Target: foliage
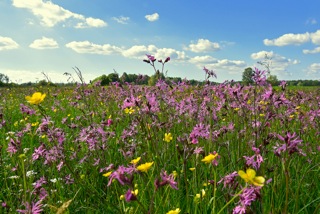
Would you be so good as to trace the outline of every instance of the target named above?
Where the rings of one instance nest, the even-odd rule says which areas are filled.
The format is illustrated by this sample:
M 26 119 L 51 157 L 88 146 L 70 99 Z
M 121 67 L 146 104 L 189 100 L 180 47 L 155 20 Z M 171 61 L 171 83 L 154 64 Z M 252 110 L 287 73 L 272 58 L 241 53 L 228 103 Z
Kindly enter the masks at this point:
M 253 69 L 250 67 L 246 68 L 243 72 L 242 77 L 242 83 L 245 85 L 249 85 L 254 83 L 253 78 L 254 72 L 253 74 Z
M 49 87 L 1 88 L 0 117 L 0 189 L 1 213 L 50 213 L 54 212 L 85 213 L 274 213 L 319 213 L 320 187 L 318 180 L 320 156 L 319 138 L 320 122 L 319 109 L 320 95 L 318 90 L 288 90 L 285 82 L 281 82 L 281 88 L 275 90 L 266 80 L 264 72 L 255 71 L 255 85 L 243 86 L 237 83 L 211 84 L 192 86 L 185 81 L 170 85 L 165 81 L 158 81 L 155 87 L 127 84 L 102 87 L 98 84 L 87 85 L 83 83 L 70 87 Z M 36 92 L 41 92 L 41 96 L 31 96 Z M 27 103 L 33 97 L 34 104 Z

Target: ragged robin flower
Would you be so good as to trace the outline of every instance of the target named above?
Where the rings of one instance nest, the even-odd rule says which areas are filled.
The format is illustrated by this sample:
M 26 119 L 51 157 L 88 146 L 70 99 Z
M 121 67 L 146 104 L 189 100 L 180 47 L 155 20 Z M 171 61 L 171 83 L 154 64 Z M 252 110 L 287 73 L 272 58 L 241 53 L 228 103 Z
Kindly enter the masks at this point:
M 265 179 L 264 177 L 260 176 L 256 176 L 256 172 L 254 169 L 248 168 L 245 173 L 243 170 L 239 170 L 238 173 L 238 175 L 248 183 L 253 184 L 253 185 L 262 187 L 264 185 Z
M 172 134 L 170 133 L 165 133 L 164 141 L 168 142 L 168 143 L 173 140 Z
M 147 172 L 153 164 L 155 162 L 149 162 L 142 164 L 137 167 L 136 169 L 142 172 Z
M 25 99 L 31 104 L 39 105 L 44 99 L 46 96 L 46 94 L 42 94 L 41 92 L 36 92 L 30 97 L 31 96 L 26 96 Z

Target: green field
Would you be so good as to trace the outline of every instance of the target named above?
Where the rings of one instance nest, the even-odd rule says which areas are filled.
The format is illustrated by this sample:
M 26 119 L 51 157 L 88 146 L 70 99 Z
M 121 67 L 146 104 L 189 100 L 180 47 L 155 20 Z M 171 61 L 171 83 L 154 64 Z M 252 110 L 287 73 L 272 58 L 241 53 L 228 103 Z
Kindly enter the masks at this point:
M 198 86 L 191 86 L 186 83 L 168 85 L 164 82 L 159 82 L 155 87 L 129 85 L 104 87 L 97 85 L 80 85 L 73 87 L 55 87 L 1 88 L 0 115 L 0 188 L 1 213 L 170 213 L 312 213 L 316 214 L 320 212 L 320 114 L 320 91 L 316 88 L 287 88 L 283 90 L 266 85 L 245 86 L 225 84 Z M 42 92 L 30 97 L 36 92 Z

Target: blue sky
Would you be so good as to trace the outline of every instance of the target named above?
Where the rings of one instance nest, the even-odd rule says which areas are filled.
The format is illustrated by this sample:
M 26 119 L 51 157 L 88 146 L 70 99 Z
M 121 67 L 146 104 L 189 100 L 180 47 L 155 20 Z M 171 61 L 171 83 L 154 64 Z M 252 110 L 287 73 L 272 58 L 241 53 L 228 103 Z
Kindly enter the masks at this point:
M 62 74 L 66 72 L 75 75 L 73 69 L 76 65 L 82 72 L 87 82 L 100 75 L 112 73 L 114 68 L 121 76 L 122 72 L 153 75 L 152 67 L 142 61 L 146 58 L 145 54 L 155 55 L 157 59 L 165 59 L 168 55 L 172 59 L 166 66 L 168 76 L 204 80 L 203 66 L 217 72 L 219 82 L 226 80 L 241 80 L 242 71 L 248 67 L 260 67 L 257 61 L 263 61 L 266 54 L 271 58 L 271 74 L 277 75 L 280 80 L 301 79 L 320 79 L 320 4 L 318 0 L 303 1 L 275 0 L 264 1 L 212 0 L 189 0 L 185 1 L 173 0 L 60 0 L 0 0 L 0 73 L 8 75 L 11 81 L 19 83 L 30 81 L 34 82 L 43 79 L 42 72 L 46 73 L 53 82 L 66 82 L 68 78 Z

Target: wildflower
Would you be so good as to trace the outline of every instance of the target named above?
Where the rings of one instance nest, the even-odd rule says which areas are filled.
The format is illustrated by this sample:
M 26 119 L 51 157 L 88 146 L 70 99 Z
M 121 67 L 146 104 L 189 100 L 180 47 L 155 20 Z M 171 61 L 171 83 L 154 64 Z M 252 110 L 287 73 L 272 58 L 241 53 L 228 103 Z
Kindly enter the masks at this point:
M 256 176 L 256 171 L 253 169 L 250 168 L 245 171 L 247 172 L 245 172 L 241 170 L 238 171 L 238 175 L 248 183 L 253 184 L 253 185 L 262 187 L 264 185 L 265 179 L 264 177 L 260 176 Z
M 108 172 L 103 174 L 104 177 L 109 177 L 111 175 L 112 171 L 110 171 Z
M 136 197 L 138 193 L 138 189 L 137 189 L 133 191 L 130 189 L 126 192 L 125 196 L 125 200 L 128 202 L 135 200 L 137 200 L 137 197 Z
M 136 164 L 140 161 L 141 157 L 139 157 L 137 158 L 132 160 L 130 163 L 135 165 Z
M 210 154 L 206 156 L 206 157 L 201 160 L 203 162 L 207 163 L 211 163 L 218 157 L 218 153 L 212 154 L 210 152 Z
M 46 96 L 46 94 L 42 94 L 41 92 L 36 92 L 30 97 L 31 96 L 26 96 L 25 98 L 30 104 L 34 104 L 37 105 L 41 103 L 44 99 Z
M 196 197 L 198 199 L 200 199 L 204 197 L 206 193 L 204 189 L 203 190 L 202 188 L 201 193 L 196 194 L 195 198 Z
M 32 202 L 31 205 L 27 202 L 23 203 L 25 207 L 25 210 L 16 210 L 17 212 L 22 213 L 27 213 L 38 214 L 42 213 L 43 209 L 42 211 L 42 200 L 37 201 L 36 203 Z
M 261 197 L 260 194 L 261 187 L 250 186 L 250 187 L 245 188 L 245 190 L 243 191 L 239 197 L 240 198 L 240 202 L 238 206 L 236 206 L 233 210 L 233 214 L 241 214 L 246 213 L 247 209 L 252 203 L 254 201 L 255 201 Z
M 135 110 L 131 107 L 129 108 L 125 108 L 125 110 L 124 110 L 126 114 L 131 114 L 135 112 Z
M 190 171 L 194 171 L 195 170 L 194 166 L 193 168 L 189 168 Z
M 164 141 L 168 142 L 169 144 L 170 140 L 171 142 L 173 138 L 171 133 L 165 133 Z
M 179 214 L 181 210 L 179 209 L 181 208 L 176 208 L 178 209 L 168 211 L 166 214 Z
M 142 164 L 137 167 L 137 171 L 138 170 L 142 172 L 147 172 L 153 164 L 155 162 L 148 162 L 143 164 Z
M 175 177 L 173 173 L 172 172 L 169 176 L 166 171 L 162 171 L 161 174 L 161 180 L 160 182 L 157 178 L 154 183 L 156 187 L 157 190 L 158 188 L 167 185 L 165 184 L 169 184 L 171 187 L 172 188 L 178 190 L 177 183 L 178 182 L 174 181 Z

